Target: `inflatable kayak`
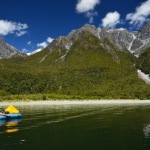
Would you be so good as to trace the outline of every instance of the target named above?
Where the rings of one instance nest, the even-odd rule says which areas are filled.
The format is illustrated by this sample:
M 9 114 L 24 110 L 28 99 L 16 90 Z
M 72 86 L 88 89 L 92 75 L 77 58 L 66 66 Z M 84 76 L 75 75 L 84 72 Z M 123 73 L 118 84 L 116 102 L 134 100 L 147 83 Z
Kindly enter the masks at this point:
M 1 106 L 0 109 L 0 120 L 9 120 L 21 118 L 23 116 L 19 113 L 19 109 L 18 111 L 14 106 L 10 106 L 8 107 L 4 110 Z
M 8 120 L 21 118 L 23 116 L 20 114 L 0 114 L 0 120 Z

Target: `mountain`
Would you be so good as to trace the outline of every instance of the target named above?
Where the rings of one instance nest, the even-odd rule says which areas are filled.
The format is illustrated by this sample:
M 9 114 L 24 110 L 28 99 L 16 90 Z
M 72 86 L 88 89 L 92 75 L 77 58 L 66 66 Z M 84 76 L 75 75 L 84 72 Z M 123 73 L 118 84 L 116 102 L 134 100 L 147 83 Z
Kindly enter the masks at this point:
M 106 39 L 110 41 L 115 47 L 116 48 L 123 51 L 124 50 L 130 50 L 131 46 L 132 43 L 135 38 L 135 34 L 129 32 L 125 29 L 116 29 L 114 30 L 106 28 L 100 29 L 102 28 L 96 28 L 96 27 L 92 25 L 86 24 L 81 28 L 77 30 L 72 31 L 68 36 L 64 37 L 60 37 L 53 41 L 52 44 L 51 44 L 47 47 L 50 49 L 52 49 L 54 45 L 55 46 L 59 45 L 61 42 L 66 49 L 70 49 L 70 46 L 71 48 L 73 42 L 77 40 L 81 35 L 88 32 L 95 36 L 100 40 L 103 47 L 105 48 L 107 47 L 105 41 Z
M 130 32 L 125 29 L 122 28 L 118 29 L 112 29 L 106 28 L 100 29 L 102 28 L 96 28 L 95 26 L 87 24 L 77 30 L 75 30 L 68 34 L 69 35 L 65 37 L 63 36 L 59 37 L 52 42 L 47 48 L 49 50 L 48 54 L 46 54 L 40 62 L 42 62 L 47 56 L 52 53 L 54 49 L 58 46 L 59 51 L 61 56 L 59 56 L 59 58 L 56 58 L 56 61 L 60 60 L 64 60 L 73 45 L 74 42 L 81 36 L 86 33 L 90 33 L 91 34 L 99 39 L 99 44 L 109 53 L 113 56 L 113 58 L 119 61 L 119 57 L 115 51 L 114 49 L 115 49 L 121 52 L 129 52 L 134 55 L 139 57 L 138 61 L 139 65 L 137 65 L 140 69 L 146 73 L 150 74 L 150 70 L 149 72 L 144 69 L 147 63 L 147 67 L 149 67 L 148 63 L 149 61 L 149 57 L 142 57 L 144 56 L 148 53 L 149 53 L 148 49 L 150 48 L 150 21 L 149 23 L 145 25 L 142 29 L 136 32 Z M 63 54 L 61 55 L 62 51 L 61 51 L 63 48 Z M 143 60 L 144 58 L 144 61 L 140 61 Z
M 12 46 L 8 44 L 1 38 L 0 39 L 0 59 L 3 58 L 10 58 L 16 56 L 26 56 L 26 54 L 19 51 L 15 48 Z
M 122 28 L 118 29 L 100 28 L 96 28 L 94 25 L 86 24 L 82 27 L 80 29 L 74 30 L 71 32 L 65 37 L 66 36 L 61 36 L 55 39 L 47 48 L 50 50 L 57 46 L 61 44 L 63 48 L 69 50 L 75 41 L 83 34 L 87 32 L 88 32 L 97 37 L 101 42 L 101 44 L 104 48 L 109 49 L 111 48 L 105 43 L 106 38 L 112 45 L 113 43 L 113 47 L 121 51 L 130 51 L 128 52 L 135 54 L 133 55 L 139 56 L 142 52 L 150 47 L 150 21 L 149 23 L 145 25 L 142 29 L 137 32 L 130 32 L 127 30 Z M 28 55 L 32 55 L 42 50 L 38 50 Z
M 150 75 L 150 48 L 149 48 L 143 52 L 139 57 L 138 60 L 137 67 L 145 73 Z
M 128 51 L 138 56 L 145 50 L 149 48 L 150 46 L 150 22 L 144 26 L 140 31 L 136 32 L 130 32 L 127 30 L 122 28 L 118 29 L 100 28 L 96 28 L 95 26 L 87 24 L 82 27 L 79 29 L 72 31 L 69 35 L 65 37 L 63 36 L 59 37 L 52 42 L 48 47 L 49 51 L 50 50 L 57 46 L 61 43 L 64 48 L 69 50 L 73 44 L 73 42 L 77 40 L 81 35 L 87 32 L 88 32 L 97 37 L 101 42 L 101 46 L 102 44 L 103 48 L 110 49 L 109 44 L 108 46 L 105 42 L 106 38 L 112 45 L 113 43 L 113 47 L 121 51 Z
M 144 51 L 150 47 L 150 22 L 144 26 L 137 34 L 135 39 L 131 48 L 135 53 L 137 55 L 139 55 Z
M 35 94 L 40 93 L 44 94 L 65 95 L 72 97 L 85 98 L 112 99 L 150 99 L 149 89 L 150 91 L 150 86 L 138 77 L 137 69 L 136 67 L 140 68 L 139 59 L 147 50 L 138 51 L 139 48 L 136 43 L 137 39 L 142 42 L 148 39 L 146 33 L 149 27 L 145 27 L 138 32 L 130 32 L 125 29 L 116 29 L 114 30 L 106 28 L 101 29 L 91 25 L 87 24 L 82 27 L 69 33 L 67 36 L 61 36 L 55 39 L 51 44 L 41 51 L 27 57 L 18 57 L 7 59 L 0 59 L 0 91 L 6 92 L 12 94 Z M 139 58 L 134 56 L 135 53 L 139 55 Z M 144 60 L 149 56 L 143 58 Z M 141 32 L 141 36 L 139 36 Z

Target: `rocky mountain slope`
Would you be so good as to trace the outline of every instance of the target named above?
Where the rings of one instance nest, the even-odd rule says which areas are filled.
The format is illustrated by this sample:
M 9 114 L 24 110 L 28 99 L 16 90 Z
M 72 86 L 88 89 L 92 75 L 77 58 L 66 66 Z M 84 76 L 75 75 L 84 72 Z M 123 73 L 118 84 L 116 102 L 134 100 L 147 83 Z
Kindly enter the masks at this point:
M 139 69 L 143 71 L 145 74 L 149 74 L 150 76 L 150 48 L 148 49 L 141 54 L 138 59 L 138 64 L 137 64 Z
M 66 36 L 61 36 L 57 38 L 45 49 L 28 57 L 16 57 L 8 59 L 0 59 L 0 91 L 2 91 L 13 94 L 25 94 L 50 93 L 63 95 L 76 96 L 84 98 L 123 99 L 132 99 L 136 98 L 143 99 L 150 99 L 149 89 L 150 91 L 150 86 L 145 84 L 143 80 L 139 79 L 136 66 L 140 66 L 142 64 L 137 63 L 139 58 L 141 58 L 143 51 L 136 48 L 138 44 L 136 42 L 137 39 L 142 42 L 149 38 L 145 32 L 147 32 L 147 27 L 145 30 L 141 30 L 137 33 L 135 32 L 131 33 L 124 29 L 120 29 L 112 30 L 107 28 L 101 29 L 91 25 L 86 24 L 86 25 L 77 30 L 73 31 Z M 138 59 L 132 54 L 140 55 Z M 144 53 L 148 51 L 144 49 Z M 137 36 L 141 34 L 141 36 Z
M 96 28 L 95 26 L 87 24 L 80 28 L 81 29 L 74 30 L 65 37 L 66 36 L 61 36 L 55 39 L 47 48 L 50 51 L 39 61 L 41 62 L 48 56 L 51 54 L 54 49 L 58 48 L 61 54 L 62 51 L 63 55 L 60 57 L 56 59 L 59 60 L 64 59 L 70 50 L 76 40 L 81 36 L 86 33 L 89 33 L 93 35 L 99 39 L 99 44 L 110 53 L 115 57 L 117 58 L 117 54 L 116 56 L 113 49 L 116 49 L 122 51 L 128 51 L 133 54 L 137 56 L 139 56 L 142 52 L 150 47 L 150 23 L 149 23 L 143 27 L 139 32 L 130 32 L 125 29 L 120 29 Z
M 100 29 L 102 28 L 96 28 L 95 26 L 87 24 L 82 27 L 79 29 L 73 31 L 66 36 L 61 36 L 54 40 L 47 48 L 49 50 L 46 54 L 40 61 L 40 63 L 44 61 L 55 49 L 55 51 L 59 50 L 59 54 L 58 58 L 55 59 L 55 61 L 62 60 L 64 60 L 66 56 L 67 56 L 75 41 L 84 34 L 89 33 L 98 38 L 99 40 L 99 45 L 109 53 L 111 54 L 113 58 L 117 61 L 119 61 L 119 57 L 115 51 L 116 50 L 120 51 L 121 52 L 129 52 L 135 56 L 138 57 L 146 51 L 150 46 L 150 21 L 149 23 L 145 25 L 142 29 L 137 32 L 130 32 L 125 29 L 122 28 L 118 29 L 112 29 L 106 28 Z M 144 71 L 146 73 L 144 68 L 140 67 L 140 69 Z M 94 47 L 93 48 L 91 44 L 91 49 L 95 48 Z M 147 59 L 147 57 L 145 57 L 145 62 Z M 140 57 L 139 60 L 141 60 Z
M 8 44 L 1 38 L 0 39 L 0 59 L 3 58 L 10 58 L 16 56 L 26 56 L 26 54 L 21 52 L 12 46 Z
M 135 39 L 131 48 L 135 53 L 135 54 L 139 55 L 144 51 L 150 47 L 150 22 L 144 26 L 137 34 Z

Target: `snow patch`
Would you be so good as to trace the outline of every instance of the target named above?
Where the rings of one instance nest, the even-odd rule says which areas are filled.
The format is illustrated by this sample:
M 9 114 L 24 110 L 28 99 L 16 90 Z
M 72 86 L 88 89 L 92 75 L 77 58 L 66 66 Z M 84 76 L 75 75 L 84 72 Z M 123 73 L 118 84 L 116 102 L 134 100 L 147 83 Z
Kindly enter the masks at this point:
M 66 53 L 64 55 L 54 61 L 57 62 L 59 60 L 64 60 L 70 49 L 68 49 Z
M 72 45 L 72 43 L 67 43 L 65 46 L 66 49 L 69 50 L 70 50 L 70 49 Z
M 140 78 L 145 81 L 146 84 L 150 84 L 150 79 L 149 74 L 146 74 L 141 71 L 142 70 L 137 70 L 139 78 Z
M 136 37 L 133 33 L 132 35 L 133 39 L 129 45 L 128 49 L 133 55 L 134 51 L 131 50 L 131 48 L 133 44 L 134 40 L 135 42 Z
M 43 62 L 47 56 L 51 54 L 52 51 L 51 51 L 41 59 L 39 63 Z
M 65 46 L 66 50 L 67 50 L 65 54 L 59 58 L 54 61 L 57 62 L 59 60 L 64 60 L 70 49 L 73 44 L 71 43 L 67 43 Z
M 116 30 L 123 31 L 127 29 L 124 28 L 120 28 Z
M 105 32 L 114 32 L 114 30 L 112 29 L 110 29 Z
M 123 28 L 119 28 L 117 29 L 111 29 L 107 30 L 107 32 L 111 32 L 118 31 L 125 31 L 127 29 Z
M 101 28 L 97 28 L 98 32 L 98 38 L 101 39 L 100 34 L 102 29 Z
M 134 54 L 134 56 L 138 58 L 140 55 L 138 54 Z

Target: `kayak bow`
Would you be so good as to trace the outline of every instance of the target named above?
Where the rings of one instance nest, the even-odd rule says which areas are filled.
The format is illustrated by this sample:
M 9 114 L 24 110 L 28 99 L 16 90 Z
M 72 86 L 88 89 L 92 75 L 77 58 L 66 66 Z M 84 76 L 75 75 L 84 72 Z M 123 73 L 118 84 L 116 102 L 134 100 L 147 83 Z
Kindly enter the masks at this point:
M 20 114 L 5 114 L 1 113 L 0 116 L 0 120 L 14 119 L 21 118 L 23 116 Z

